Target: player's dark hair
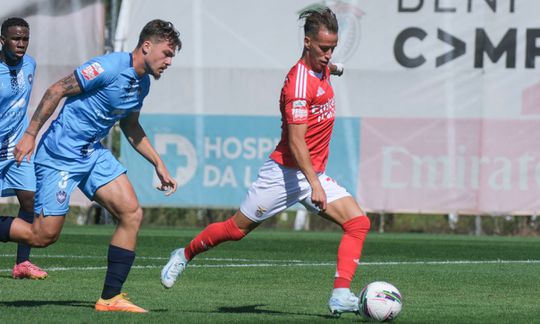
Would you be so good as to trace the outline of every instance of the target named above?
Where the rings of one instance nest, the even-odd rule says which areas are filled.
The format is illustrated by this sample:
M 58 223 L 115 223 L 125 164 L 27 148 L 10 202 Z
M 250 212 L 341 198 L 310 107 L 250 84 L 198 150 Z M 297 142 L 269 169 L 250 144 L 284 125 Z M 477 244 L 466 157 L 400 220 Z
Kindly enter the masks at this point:
M 321 7 L 316 9 L 308 9 L 301 12 L 299 16 L 299 20 L 305 19 L 304 32 L 306 36 L 316 37 L 321 27 L 325 28 L 331 33 L 338 34 L 338 22 L 336 16 L 330 8 L 326 7 Z
M 9 27 L 16 26 L 29 28 L 29 24 L 22 18 L 16 17 L 12 17 L 7 19 L 2 23 L 1 28 L 1 35 L 3 36 L 7 36 L 8 31 Z
M 148 40 L 154 41 L 169 41 L 173 45 L 177 47 L 178 52 L 181 48 L 182 44 L 179 37 L 180 35 L 171 22 L 165 21 L 159 19 L 155 19 L 147 23 L 142 30 L 140 34 L 138 43 L 137 48 L 141 47 L 144 42 Z

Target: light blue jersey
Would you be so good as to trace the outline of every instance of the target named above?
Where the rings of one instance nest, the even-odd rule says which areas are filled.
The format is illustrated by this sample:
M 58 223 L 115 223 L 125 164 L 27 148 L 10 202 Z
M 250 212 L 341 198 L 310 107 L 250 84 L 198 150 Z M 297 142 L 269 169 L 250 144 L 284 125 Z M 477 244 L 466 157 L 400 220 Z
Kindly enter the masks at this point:
M 92 153 L 102 148 L 100 141 L 106 136 L 113 125 L 119 120 L 141 109 L 145 96 L 149 93 L 150 80 L 148 75 L 139 78 L 133 67 L 131 54 L 126 52 L 115 52 L 107 55 L 96 57 L 77 68 L 74 72 L 81 89 L 82 93 L 67 99 L 60 113 L 43 136 L 36 153 L 36 163 L 48 166 L 56 169 L 77 172 L 89 171 L 97 158 L 97 154 Z
M 36 190 L 34 209 L 36 213 L 47 216 L 56 215 L 65 215 L 69 208 L 69 200 L 74 189 L 77 185 L 88 198 L 92 199 L 98 189 L 127 171 L 116 159 L 109 150 L 103 147 L 100 141 L 105 137 L 116 122 L 134 112 L 140 111 L 145 97 L 149 93 L 150 80 L 147 74 L 139 78 L 132 65 L 132 57 L 130 53 L 113 53 L 94 58 L 77 68 L 74 73 L 83 93 L 67 99 L 61 112 L 42 137 L 35 156 Z
M 30 98 L 36 65 L 35 60 L 31 57 L 25 54 L 17 66 L 10 66 L 0 61 L 0 161 L 13 160 L 13 149 L 24 133 L 28 125 L 27 108 Z
M 33 159 L 30 163 L 25 159 L 18 166 L 13 155 L 13 149 L 24 133 L 28 125 L 27 109 L 30 98 L 36 66 L 35 59 L 25 54 L 17 66 L 10 66 L 0 61 L 0 197 L 3 197 L 15 195 L 15 190 L 20 190 L 35 191 L 36 177 L 35 179 Z

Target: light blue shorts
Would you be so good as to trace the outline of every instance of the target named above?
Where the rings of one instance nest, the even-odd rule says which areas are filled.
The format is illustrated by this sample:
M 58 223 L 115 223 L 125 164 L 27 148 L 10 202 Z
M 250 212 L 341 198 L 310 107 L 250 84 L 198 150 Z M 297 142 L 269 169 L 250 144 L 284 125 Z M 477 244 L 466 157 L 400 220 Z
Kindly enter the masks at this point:
M 77 185 L 87 197 L 92 201 L 95 194 L 98 189 L 126 172 L 126 168 L 115 158 L 109 150 L 103 150 L 100 154 L 95 163 L 91 165 L 89 170 L 84 172 L 72 172 L 69 170 L 61 170 L 37 163 L 35 164 L 36 173 L 36 189 L 34 209 L 36 214 L 43 214 L 44 216 L 65 215 L 69 209 L 69 202 L 71 194 Z
M 15 196 L 15 190 L 19 190 L 36 191 L 36 179 L 34 171 L 34 165 L 33 160 L 29 163 L 26 159 L 18 166 L 15 160 L 7 160 L 3 161 L 0 161 L 0 197 Z

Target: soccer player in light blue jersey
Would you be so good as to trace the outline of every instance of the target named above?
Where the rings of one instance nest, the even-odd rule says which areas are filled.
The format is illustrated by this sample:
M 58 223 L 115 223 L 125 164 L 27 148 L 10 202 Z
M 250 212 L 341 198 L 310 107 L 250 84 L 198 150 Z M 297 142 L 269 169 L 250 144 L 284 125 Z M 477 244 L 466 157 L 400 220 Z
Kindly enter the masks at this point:
M 133 147 L 155 167 L 155 171 L 161 182 L 159 189 L 169 195 L 176 190 L 177 184 L 166 168 L 161 158 L 151 144 L 139 122 L 139 114 L 150 85 L 149 74 L 158 80 L 181 46 L 178 32 L 170 22 L 153 19 L 142 29 L 137 46 L 131 53 L 123 52 L 96 57 L 77 68 L 74 72 L 48 88 L 37 108 L 24 135 L 14 150 L 15 159 L 20 163 L 29 158 L 34 150 L 36 136 L 45 122 L 52 115 L 62 97 L 67 97 L 61 112 L 44 134 L 36 150 L 35 163 L 36 175 L 35 220 L 33 226 L 12 218 L 0 217 L 0 241 L 24 242 L 36 247 L 45 247 L 57 241 L 63 226 L 71 193 L 77 185 L 88 197 L 107 209 L 119 221 L 108 249 L 108 264 L 103 291 L 95 306 L 97 311 L 118 311 L 144 313 L 148 311 L 131 302 L 121 290 L 134 261 L 137 236 L 142 221 L 143 213 L 133 188 L 126 174 L 126 170 L 100 142 L 108 133 L 111 127 L 118 121 L 123 132 Z
M 13 153 L 13 149 L 24 133 L 28 125 L 27 110 L 35 74 L 36 65 L 35 60 L 26 53 L 29 43 L 29 25 L 24 19 L 16 17 L 6 19 L 2 24 L 0 39 L 2 46 L 0 56 L 0 197 L 4 197 L 16 195 L 20 206 L 18 217 L 31 224 L 34 219 L 33 207 L 35 186 L 34 164 L 32 158 L 17 165 Z M 47 277 L 47 273 L 29 261 L 31 247 L 26 244 L 18 243 L 16 262 L 12 272 L 13 279 L 43 279 Z

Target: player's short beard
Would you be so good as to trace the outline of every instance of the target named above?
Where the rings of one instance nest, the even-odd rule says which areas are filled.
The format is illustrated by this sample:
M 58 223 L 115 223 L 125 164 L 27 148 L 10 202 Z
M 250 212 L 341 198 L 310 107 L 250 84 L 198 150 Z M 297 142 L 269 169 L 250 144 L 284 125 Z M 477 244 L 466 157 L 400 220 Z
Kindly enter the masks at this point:
M 146 62 L 145 63 L 145 69 L 146 73 L 152 75 L 155 80 L 158 80 L 161 76 L 160 74 L 155 72 L 153 68 Z
M 7 65 L 11 66 L 18 65 L 22 58 L 19 58 L 13 53 L 8 50 L 6 45 L 3 45 L 2 48 L 2 58 Z

